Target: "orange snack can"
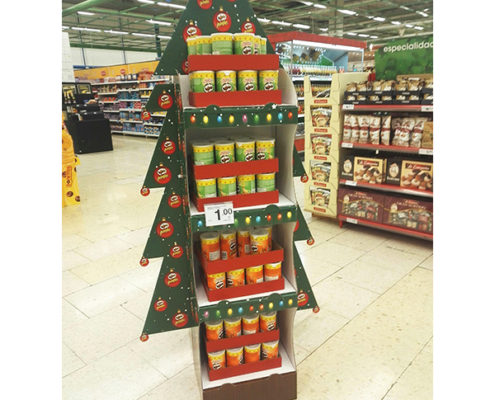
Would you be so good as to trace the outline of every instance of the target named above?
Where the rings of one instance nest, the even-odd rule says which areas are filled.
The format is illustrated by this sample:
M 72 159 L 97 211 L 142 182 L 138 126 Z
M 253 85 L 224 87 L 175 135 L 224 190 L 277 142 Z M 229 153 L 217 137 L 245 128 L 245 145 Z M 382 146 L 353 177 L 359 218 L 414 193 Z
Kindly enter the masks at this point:
M 254 266 L 246 268 L 246 281 L 248 285 L 251 284 L 262 283 L 263 281 L 263 265 L 259 265 L 261 266 Z
M 239 347 L 241 348 L 228 349 L 226 350 L 227 356 L 227 366 L 230 367 L 236 366 L 242 364 L 244 360 L 243 353 L 243 347 Z
M 278 340 L 270 342 L 262 343 L 262 354 L 264 359 L 268 359 L 277 358 L 278 356 L 278 346 L 279 342 Z
M 245 273 L 244 269 L 238 269 L 236 270 L 232 270 L 227 272 L 227 287 L 234 287 L 243 286 L 245 283 Z
M 237 255 L 237 250 L 236 231 L 228 231 L 220 233 L 220 241 L 221 259 L 224 260 L 235 258 Z
M 269 251 L 269 231 L 264 228 L 258 228 L 252 230 L 250 234 L 251 248 L 251 254 L 261 254 Z
M 266 281 L 270 281 L 277 280 L 282 278 L 282 271 L 281 262 L 278 262 L 274 263 L 269 263 L 264 265 L 264 280 Z
M 238 256 L 240 257 L 251 254 L 250 234 L 248 230 L 242 230 L 237 232 L 237 246 Z
M 245 362 L 246 363 L 256 362 L 260 360 L 260 352 L 261 344 L 259 343 L 257 344 L 244 346 Z
M 212 370 L 217 370 L 223 368 L 225 368 L 226 364 L 225 350 L 220 350 L 222 351 L 212 352 L 208 353 L 208 360 L 209 368 Z
M 276 315 L 277 315 L 276 311 L 272 311 L 274 312 L 262 313 L 260 315 L 260 331 L 262 332 L 266 332 L 270 331 L 275 330 L 277 326 Z
M 243 335 L 254 334 L 258 332 L 259 330 L 259 316 L 258 314 L 254 314 L 252 315 L 248 315 L 243 317 L 242 320 L 242 333 Z
M 226 278 L 225 273 L 219 273 L 215 274 L 208 274 L 207 277 L 207 284 L 209 289 L 212 290 L 222 289 L 226 287 Z
M 210 321 L 205 322 L 206 334 L 207 341 L 208 340 L 215 340 L 222 339 L 224 334 L 224 327 L 222 319 L 217 321 Z
M 236 317 L 234 318 L 229 318 L 224 320 L 225 330 L 225 337 L 228 338 L 236 337 L 241 336 L 241 317 Z
M 220 259 L 220 243 L 219 234 L 216 232 L 205 232 L 200 235 L 201 245 L 202 252 L 207 261 L 214 261 Z
M 268 242 L 268 250 L 271 251 L 272 249 L 272 226 L 268 226 L 264 228 L 268 231 L 268 237 L 269 235 Z

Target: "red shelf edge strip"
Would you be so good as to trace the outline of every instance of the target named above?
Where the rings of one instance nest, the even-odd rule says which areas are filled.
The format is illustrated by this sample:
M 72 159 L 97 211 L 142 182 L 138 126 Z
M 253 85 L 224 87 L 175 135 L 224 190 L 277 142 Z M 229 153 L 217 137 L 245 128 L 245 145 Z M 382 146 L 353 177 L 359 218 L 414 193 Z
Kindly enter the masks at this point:
M 388 145 L 378 145 L 366 143 L 341 142 L 341 147 L 350 149 L 355 148 L 359 148 L 375 150 L 387 150 L 401 152 L 419 153 L 421 151 L 419 150 L 432 151 L 434 150 L 432 149 L 413 147 L 407 147 Z M 343 144 L 350 145 L 350 147 L 342 146 Z
M 205 280 L 202 281 L 209 301 L 215 301 L 226 300 L 239 297 L 258 294 L 275 291 L 282 290 L 285 288 L 285 281 L 283 275 L 281 279 L 254 284 L 245 285 L 236 287 L 231 287 L 214 290 L 209 290 Z
M 433 192 L 425 190 L 413 189 L 403 187 L 396 185 L 377 184 L 373 184 L 361 183 L 356 181 L 352 181 L 344 179 L 340 179 L 338 183 L 344 184 L 347 186 L 355 187 L 370 188 L 377 188 L 378 190 L 382 189 L 385 190 L 389 190 L 390 192 L 394 192 L 406 194 L 410 194 L 417 193 L 417 195 L 428 197 L 433 197 Z M 355 182 L 355 184 L 347 184 L 347 182 Z
M 259 332 L 255 334 L 246 335 L 242 335 L 237 337 L 231 338 L 227 338 L 211 341 L 205 340 L 207 352 L 212 352 L 251 345 L 260 343 L 264 343 L 272 341 L 279 340 L 280 334 L 279 328 L 273 331 L 265 332 Z
M 222 368 L 218 370 L 209 370 L 208 372 L 210 381 L 212 381 L 227 378 L 251 373 L 275 368 L 278 368 L 282 366 L 282 361 L 281 357 L 276 357 L 278 358 L 262 360 L 257 362 L 242 364 L 234 367 L 230 367 Z
M 201 199 L 196 197 L 195 202 L 198 211 L 203 212 L 204 210 L 204 205 L 207 204 L 226 202 L 233 201 L 233 208 L 247 207 L 251 206 L 264 205 L 274 204 L 279 202 L 279 194 L 278 189 L 274 191 L 264 192 L 260 192 L 248 194 L 241 194 L 237 195 L 229 196 L 206 198 Z
M 193 166 L 195 179 L 203 179 L 223 177 L 245 175 L 250 175 L 264 173 L 279 172 L 279 161 L 277 157 L 273 159 L 263 160 L 244 161 L 222 164 L 202 165 L 204 166 L 195 165 Z
M 210 105 L 225 106 L 242 106 L 265 105 L 269 103 L 282 104 L 282 94 L 281 90 L 263 91 L 265 90 L 259 90 L 255 91 L 214 92 L 206 93 L 199 93 L 189 92 L 189 102 L 192 107 L 206 107 Z
M 238 71 L 243 70 L 279 70 L 279 56 L 275 54 L 269 54 L 265 55 L 194 55 L 188 56 L 189 72 L 204 70 L 225 70 L 225 69 Z

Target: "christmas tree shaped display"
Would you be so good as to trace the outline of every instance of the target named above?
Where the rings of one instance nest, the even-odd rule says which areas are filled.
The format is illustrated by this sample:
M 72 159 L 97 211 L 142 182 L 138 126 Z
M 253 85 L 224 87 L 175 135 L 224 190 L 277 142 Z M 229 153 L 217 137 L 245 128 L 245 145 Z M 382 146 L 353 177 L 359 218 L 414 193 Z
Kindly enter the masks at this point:
M 192 327 L 195 361 L 204 399 L 292 399 L 296 397 L 296 368 L 293 340 L 293 322 L 296 310 L 307 309 L 319 310 L 294 241 L 314 242 L 296 200 L 293 177 L 306 177 L 300 158 L 294 150 L 294 139 L 297 122 L 297 97 L 291 81 L 271 47 L 247 0 L 190 0 L 154 74 L 174 75 L 174 83 L 156 85 L 143 112 L 143 120 L 159 110 L 167 112 L 141 191 L 144 197 L 154 188 L 162 188 L 163 194 L 140 263 L 144 268 L 152 257 L 163 259 L 141 338 L 145 342 L 150 334 Z M 194 74 L 202 75 L 197 82 Z

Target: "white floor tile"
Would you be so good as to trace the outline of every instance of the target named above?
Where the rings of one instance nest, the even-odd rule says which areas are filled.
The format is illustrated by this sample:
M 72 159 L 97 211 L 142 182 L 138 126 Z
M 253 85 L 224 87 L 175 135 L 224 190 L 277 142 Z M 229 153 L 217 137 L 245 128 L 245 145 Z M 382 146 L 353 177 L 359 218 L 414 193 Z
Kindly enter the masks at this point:
M 64 377 L 77 370 L 85 366 L 86 364 L 71 350 L 67 346 L 63 344 L 62 347 L 62 376 Z
M 99 240 L 94 243 L 80 247 L 76 248 L 76 252 L 92 261 L 95 261 L 101 258 L 117 252 L 123 251 L 132 248 L 132 245 L 119 239 L 114 237 L 107 239 Z
M 67 270 L 62 273 L 62 298 L 72 293 L 89 286 L 87 282 L 81 279 L 70 271 Z
M 138 399 L 141 400 L 161 400 L 165 399 L 182 400 L 201 400 L 202 395 L 197 383 L 197 379 L 193 367 L 189 366 L 182 371 L 172 379 L 167 380 L 157 387 L 150 391 L 144 396 Z
M 82 321 L 88 320 L 88 316 L 85 315 L 64 299 L 62 299 L 62 325 L 63 329 L 67 328 L 73 325 Z
M 65 271 L 73 268 L 90 262 L 91 260 L 77 253 L 73 250 L 68 250 L 70 251 L 64 251 L 62 255 L 62 269 Z
M 67 235 L 63 235 L 62 240 L 62 247 L 64 251 L 69 251 L 81 246 L 88 245 L 92 242 L 79 235 L 75 234 L 69 234 Z
M 356 226 L 336 236 L 332 240 L 332 242 L 340 244 L 360 250 L 365 251 L 369 251 L 375 248 L 379 245 L 387 240 L 388 236 L 382 232 L 368 228 Z
M 337 266 L 343 266 L 360 257 L 365 254 L 363 251 L 359 250 L 333 242 L 333 238 L 322 245 L 310 248 L 300 254 L 304 265 L 305 265 L 304 258 L 308 257 L 330 263 Z
M 428 269 L 433 270 L 433 255 L 431 255 L 420 264 L 421 267 Z
M 134 246 L 145 245 L 149 237 L 150 232 L 150 228 L 149 226 L 137 230 L 129 231 L 117 236 L 117 238 L 130 244 Z
M 123 303 L 122 302 L 122 307 L 140 319 L 144 322 L 146 320 L 153 294 L 153 292 L 143 292 L 143 293 Z
M 122 273 L 120 276 L 124 279 L 131 283 L 135 286 L 147 292 L 153 292 L 155 288 L 159 273 L 163 260 L 163 258 L 151 259 L 147 267 L 143 267 L 139 266 L 132 269 L 127 272 Z

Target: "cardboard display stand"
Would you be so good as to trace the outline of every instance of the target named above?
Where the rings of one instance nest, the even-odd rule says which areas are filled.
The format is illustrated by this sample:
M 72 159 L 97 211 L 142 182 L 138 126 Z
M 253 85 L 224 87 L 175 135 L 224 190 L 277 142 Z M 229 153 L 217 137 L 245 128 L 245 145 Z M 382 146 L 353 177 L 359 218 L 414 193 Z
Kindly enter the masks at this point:
M 142 196 L 147 196 L 153 188 L 162 188 L 163 194 L 140 264 L 147 267 L 150 257 L 163 259 L 141 338 L 145 342 L 151 334 L 191 327 L 196 372 L 204 400 L 241 399 L 271 399 L 288 400 L 296 398 L 296 364 L 293 340 L 293 323 L 296 310 L 307 309 L 319 310 L 316 300 L 294 243 L 295 240 L 306 240 L 310 245 L 314 242 L 296 200 L 293 179 L 296 175 L 304 179 L 306 174 L 299 158 L 294 156 L 294 139 L 297 121 L 297 97 L 291 80 L 283 69 L 279 69 L 278 102 L 266 95 L 262 102 L 252 100 L 247 92 L 232 92 L 241 99 L 240 105 L 216 102 L 214 96 L 200 106 L 190 92 L 188 70 L 202 67 L 203 57 L 190 57 L 188 64 L 186 40 L 188 36 L 227 31 L 233 33 L 248 31 L 266 37 L 247 0 L 229 0 L 201 1 L 190 0 L 154 74 L 174 75 L 173 84 L 156 84 L 146 107 L 146 112 L 168 111 L 141 190 Z M 233 221 L 226 221 L 224 225 L 212 225 L 203 208 L 208 199 L 197 199 L 195 179 L 259 173 L 276 172 L 275 191 L 215 198 L 215 203 L 233 201 Z M 275 138 L 275 159 L 233 163 L 228 165 L 193 166 L 190 143 L 207 138 L 243 138 Z M 198 250 L 201 233 L 211 231 L 248 230 L 260 227 L 272 227 L 273 249 L 267 253 L 239 257 L 232 260 L 205 261 Z M 277 311 L 277 330 L 207 342 L 204 332 L 204 322 Z M 205 281 L 205 273 L 223 272 L 282 260 L 282 279 L 210 291 Z M 216 369 L 209 369 L 207 352 L 275 340 L 279 339 L 278 357 Z M 212 56 L 206 56 L 214 66 L 219 62 L 223 69 L 236 69 L 242 56 L 226 57 L 220 62 Z M 267 56 L 259 56 L 263 62 L 279 65 L 271 45 L 267 43 Z M 245 59 L 252 63 L 256 55 Z

